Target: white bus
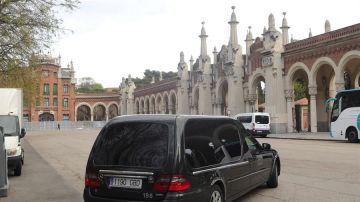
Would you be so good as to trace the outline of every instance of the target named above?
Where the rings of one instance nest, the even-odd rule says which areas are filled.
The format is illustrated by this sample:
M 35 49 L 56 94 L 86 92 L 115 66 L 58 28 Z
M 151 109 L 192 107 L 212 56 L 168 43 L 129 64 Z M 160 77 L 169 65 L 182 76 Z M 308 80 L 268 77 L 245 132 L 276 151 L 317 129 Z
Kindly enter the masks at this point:
M 355 89 L 339 91 L 334 99 L 334 103 L 332 109 L 330 124 L 331 125 L 330 134 L 333 138 L 338 139 L 348 139 L 348 141 L 354 143 L 359 142 L 360 132 L 360 88 Z

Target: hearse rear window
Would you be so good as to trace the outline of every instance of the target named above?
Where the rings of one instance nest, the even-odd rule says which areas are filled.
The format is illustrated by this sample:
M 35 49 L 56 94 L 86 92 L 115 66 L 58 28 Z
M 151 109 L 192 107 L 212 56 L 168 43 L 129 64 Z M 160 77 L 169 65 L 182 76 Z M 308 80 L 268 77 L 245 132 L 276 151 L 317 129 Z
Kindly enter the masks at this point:
M 160 168 L 165 166 L 168 155 L 168 146 L 169 126 L 161 123 L 134 122 L 132 123 L 123 123 L 111 126 L 106 130 L 103 133 L 94 151 L 94 163 L 97 165 L 113 165 L 118 166 L 139 167 Z

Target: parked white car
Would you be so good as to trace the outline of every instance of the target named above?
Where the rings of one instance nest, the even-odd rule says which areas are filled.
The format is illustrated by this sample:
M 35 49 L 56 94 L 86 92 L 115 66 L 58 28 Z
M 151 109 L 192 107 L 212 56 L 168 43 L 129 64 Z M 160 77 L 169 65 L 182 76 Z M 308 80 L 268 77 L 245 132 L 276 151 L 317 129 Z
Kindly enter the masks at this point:
M 241 122 L 245 128 L 246 129 L 252 134 L 254 135 L 258 135 L 262 137 L 266 137 L 270 132 L 270 117 L 269 113 L 256 112 L 254 113 L 241 113 L 234 116 L 234 118 Z

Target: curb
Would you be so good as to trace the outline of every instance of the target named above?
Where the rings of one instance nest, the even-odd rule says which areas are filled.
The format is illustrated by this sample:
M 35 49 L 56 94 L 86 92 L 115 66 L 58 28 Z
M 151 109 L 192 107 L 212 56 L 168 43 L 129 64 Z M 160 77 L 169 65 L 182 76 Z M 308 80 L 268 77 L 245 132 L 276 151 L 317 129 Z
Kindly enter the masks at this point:
M 321 141 L 346 141 L 346 140 L 330 139 L 313 138 L 309 138 L 295 137 L 294 138 L 290 137 L 268 137 L 270 136 L 266 137 L 266 138 L 275 139 L 283 139 L 298 140 L 306 140 Z

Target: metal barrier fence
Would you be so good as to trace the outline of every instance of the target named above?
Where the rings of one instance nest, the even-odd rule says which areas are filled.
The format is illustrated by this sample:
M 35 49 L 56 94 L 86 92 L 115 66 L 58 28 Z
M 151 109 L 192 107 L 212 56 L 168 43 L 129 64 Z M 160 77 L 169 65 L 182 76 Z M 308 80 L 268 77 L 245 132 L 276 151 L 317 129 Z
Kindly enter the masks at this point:
M 60 127 L 60 130 L 65 129 L 77 129 L 82 128 L 86 129 L 87 128 L 101 128 L 105 125 L 106 121 L 80 121 L 76 122 L 68 121 L 56 122 L 58 121 L 50 121 L 46 122 L 24 122 L 24 128 L 29 131 L 46 130 L 54 130 L 58 129 L 58 123 Z

